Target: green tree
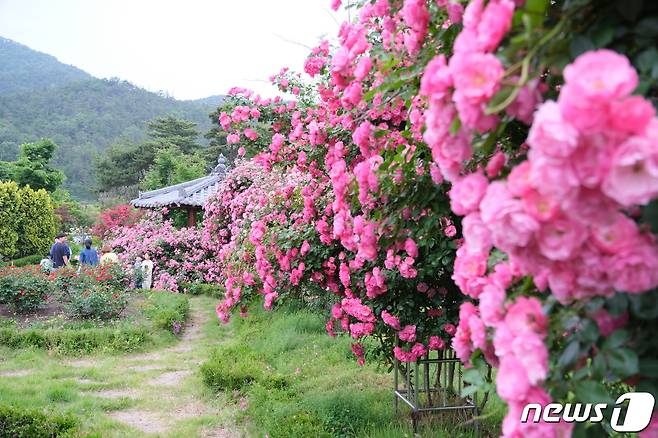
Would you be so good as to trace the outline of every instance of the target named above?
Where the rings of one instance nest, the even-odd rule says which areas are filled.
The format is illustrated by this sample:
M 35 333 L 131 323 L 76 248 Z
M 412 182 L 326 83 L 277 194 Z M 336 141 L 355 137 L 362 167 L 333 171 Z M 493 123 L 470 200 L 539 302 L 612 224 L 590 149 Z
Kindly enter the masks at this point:
M 55 236 L 57 223 L 54 212 L 53 204 L 50 196 L 44 189 L 34 190 L 28 186 L 19 190 L 19 219 L 16 224 L 18 236 L 16 256 L 21 257 L 36 254 L 44 255 L 47 254 Z
M 193 122 L 176 118 L 172 116 L 158 117 L 147 123 L 147 136 L 154 142 L 159 143 L 164 146 L 175 146 L 185 154 L 191 154 L 201 149 L 201 145 L 197 142 L 200 134 L 197 128 L 197 124 Z
M 0 258 L 11 258 L 16 252 L 16 247 L 18 240 L 18 231 L 16 226 L 20 213 L 19 192 L 18 185 L 13 182 L 0 182 Z
M 152 142 L 148 142 L 143 144 L 125 143 L 116 144 L 110 147 L 102 158 L 97 159 L 94 163 L 98 190 L 102 192 L 118 187 L 132 186 L 139 183 L 143 178 L 145 174 L 154 161 L 158 144 Z
M 196 142 L 199 136 L 195 123 L 170 116 L 153 119 L 148 124 L 148 140 L 140 144 L 128 143 L 116 144 L 109 148 L 103 157 L 95 161 L 96 176 L 99 191 L 103 192 L 116 187 L 131 186 L 142 182 L 154 164 L 159 151 L 166 150 L 177 157 L 184 159 L 202 150 L 202 146 Z M 164 168 L 166 159 L 162 154 L 159 172 L 169 175 Z M 171 178 L 167 176 L 153 180 L 154 174 L 148 177 L 155 184 L 160 184 L 156 181 L 167 181 Z M 185 166 L 179 167 L 179 177 L 183 179 Z M 191 161 L 187 160 L 186 165 L 198 162 L 196 158 Z M 204 163 L 204 172 L 207 163 Z M 196 175 L 196 170 L 191 174 Z
M 14 170 L 13 179 L 21 186 L 29 186 L 36 190 L 43 189 L 52 193 L 63 183 L 65 177 L 62 172 L 51 167 L 50 162 L 54 154 L 57 149 L 57 145 L 50 139 L 42 139 L 37 142 L 22 144 L 20 154 L 17 161 L 13 164 Z
M 144 190 L 152 190 L 192 180 L 206 175 L 206 163 L 199 154 L 191 155 L 182 154 L 176 147 L 158 150 L 153 164 L 142 181 L 141 186 Z

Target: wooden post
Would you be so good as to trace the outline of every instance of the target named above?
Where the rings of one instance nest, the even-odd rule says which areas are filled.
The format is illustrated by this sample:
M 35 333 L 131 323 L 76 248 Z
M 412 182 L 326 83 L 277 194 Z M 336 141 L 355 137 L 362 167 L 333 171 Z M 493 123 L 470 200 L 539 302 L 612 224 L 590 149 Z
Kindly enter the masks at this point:
M 196 225 L 196 212 L 194 208 L 190 207 L 189 206 L 187 210 L 188 214 L 188 227 L 192 228 L 197 226 Z

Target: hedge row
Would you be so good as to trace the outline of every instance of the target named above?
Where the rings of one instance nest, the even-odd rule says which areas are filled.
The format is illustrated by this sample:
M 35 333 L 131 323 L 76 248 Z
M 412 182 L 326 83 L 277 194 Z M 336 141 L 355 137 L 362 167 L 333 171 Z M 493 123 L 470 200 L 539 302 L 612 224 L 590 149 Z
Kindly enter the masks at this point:
M 13 260 L 6 261 L 4 262 L 0 262 L 0 268 L 5 267 L 11 266 L 22 267 L 26 266 L 39 264 L 42 259 L 43 259 L 44 255 L 36 254 L 32 255 Z

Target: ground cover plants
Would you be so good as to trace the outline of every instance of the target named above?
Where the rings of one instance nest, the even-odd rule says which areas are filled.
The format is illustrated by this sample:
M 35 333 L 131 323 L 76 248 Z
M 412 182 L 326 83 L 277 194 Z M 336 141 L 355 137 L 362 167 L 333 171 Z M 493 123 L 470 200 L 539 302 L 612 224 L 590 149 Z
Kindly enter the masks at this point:
M 277 312 L 269 313 L 255 305 L 249 309 L 249 318 L 231 320 L 232 336 L 215 349 L 200 370 L 203 381 L 210 389 L 227 394 L 230 402 L 239 407 L 237 419 L 249 436 L 269 436 L 273 438 L 299 436 L 334 437 L 401 437 L 413 435 L 407 411 L 402 406 L 399 416 L 395 415 L 392 403 L 392 377 L 384 367 L 378 367 L 373 361 L 361 367 L 352 360 L 349 339 L 335 341 L 326 336 L 322 317 L 305 309 L 286 307 Z M 486 409 L 480 426 L 485 435 L 497 433 L 505 409 L 499 401 L 493 401 Z M 443 437 L 454 436 L 445 419 L 436 422 L 428 421 L 420 431 L 421 436 Z M 462 428 L 459 436 L 470 436 L 469 428 Z

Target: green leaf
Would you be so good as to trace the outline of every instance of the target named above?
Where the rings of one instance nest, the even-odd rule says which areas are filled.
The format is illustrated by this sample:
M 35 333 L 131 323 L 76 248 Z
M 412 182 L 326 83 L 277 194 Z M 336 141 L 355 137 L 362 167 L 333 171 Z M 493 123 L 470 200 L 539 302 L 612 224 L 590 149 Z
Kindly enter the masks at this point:
M 655 47 L 651 47 L 636 55 L 634 63 L 641 72 L 646 73 L 650 73 L 652 69 L 658 62 L 658 51 Z M 656 203 L 655 200 L 652 204 Z
M 610 370 L 614 372 L 619 378 L 623 379 L 639 373 L 639 366 L 637 354 L 633 351 L 628 349 L 617 349 L 606 352 L 607 360 Z
M 455 117 L 452 122 L 450 128 L 450 134 L 454 136 L 455 135 L 456 135 L 459 130 L 461 126 L 461 122 L 458 116 L 455 116 Z
M 653 319 L 658 318 L 658 291 L 654 290 L 653 291 L 640 294 L 629 294 L 628 296 L 631 306 L 631 310 L 634 315 L 641 319 Z
M 602 48 L 607 46 L 614 39 L 615 33 L 615 27 L 610 25 L 606 26 L 601 25 L 597 28 L 591 32 L 591 40 L 596 48 Z
M 604 340 L 602 348 L 605 350 L 612 350 L 620 347 L 627 342 L 630 337 L 630 333 L 626 330 L 617 330 Z
M 577 402 L 584 403 L 607 403 L 612 404 L 612 399 L 605 388 L 602 383 L 591 380 L 580 382 L 575 386 L 575 391 Z
M 650 226 L 653 233 L 658 235 L 658 200 L 654 200 L 644 208 L 642 212 L 642 221 Z M 658 64 L 658 52 L 656 49 L 652 48 L 655 52 L 655 58 L 650 62 Z M 643 55 L 641 53 L 640 57 Z
M 576 35 L 572 40 L 569 49 L 571 56 L 575 58 L 584 53 L 588 51 L 594 50 L 596 48 L 593 42 L 587 37 L 583 35 Z
M 583 319 L 580 330 L 578 333 L 579 338 L 586 343 L 591 343 L 595 342 L 598 338 L 600 333 L 597 325 L 594 321 L 587 319 Z
M 580 345 L 578 341 L 574 340 L 568 344 L 560 356 L 558 360 L 558 365 L 563 368 L 567 368 L 573 364 L 577 361 L 580 354 Z
M 639 373 L 643 376 L 649 377 L 653 378 L 658 379 L 658 359 L 650 358 L 644 358 L 640 361 L 639 368 Z

